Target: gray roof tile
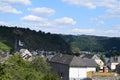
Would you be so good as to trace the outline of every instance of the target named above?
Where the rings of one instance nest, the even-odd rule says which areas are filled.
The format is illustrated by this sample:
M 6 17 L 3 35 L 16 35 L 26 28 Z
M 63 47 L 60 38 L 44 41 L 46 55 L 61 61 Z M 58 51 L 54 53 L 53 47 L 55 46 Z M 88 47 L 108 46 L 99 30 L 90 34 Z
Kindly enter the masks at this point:
M 49 61 L 55 63 L 63 64 L 73 67 L 87 67 L 87 66 L 91 67 L 96 66 L 96 64 L 94 60 L 92 59 L 82 59 L 82 58 L 71 55 L 60 54 L 56 55 Z
M 83 61 L 88 65 L 86 66 L 92 67 L 96 67 L 97 65 L 94 59 L 83 59 Z

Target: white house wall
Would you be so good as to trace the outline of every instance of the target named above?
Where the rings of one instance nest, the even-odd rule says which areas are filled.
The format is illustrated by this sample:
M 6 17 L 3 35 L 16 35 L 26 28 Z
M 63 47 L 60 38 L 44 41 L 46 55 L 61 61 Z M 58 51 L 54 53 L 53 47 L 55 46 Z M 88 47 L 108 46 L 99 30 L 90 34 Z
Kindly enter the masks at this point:
M 24 53 L 29 55 L 32 56 L 32 55 L 27 49 Z
M 69 72 L 69 77 L 70 79 L 68 80 L 79 80 L 87 77 L 87 68 L 85 67 L 70 67 Z
M 96 72 L 96 68 L 94 67 L 87 67 L 87 72 Z
M 103 67 L 104 65 L 103 61 L 100 59 L 95 59 L 95 61 L 99 66 Z
M 111 63 L 110 68 L 112 69 L 110 70 L 115 70 L 116 69 L 116 65 L 120 64 L 118 63 Z

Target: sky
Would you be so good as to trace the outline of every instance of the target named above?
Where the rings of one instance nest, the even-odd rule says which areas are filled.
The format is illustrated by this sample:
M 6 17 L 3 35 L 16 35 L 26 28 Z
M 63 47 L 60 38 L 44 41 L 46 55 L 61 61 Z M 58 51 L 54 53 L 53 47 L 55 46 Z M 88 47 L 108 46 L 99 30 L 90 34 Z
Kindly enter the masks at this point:
M 29 28 L 33 30 L 39 31 L 40 30 L 46 32 L 61 34 L 66 34 L 81 35 L 85 34 L 86 35 L 107 36 L 112 37 L 120 37 L 120 0 L 0 0 L 0 25 L 5 25 L 14 27 L 16 26 L 24 28 Z

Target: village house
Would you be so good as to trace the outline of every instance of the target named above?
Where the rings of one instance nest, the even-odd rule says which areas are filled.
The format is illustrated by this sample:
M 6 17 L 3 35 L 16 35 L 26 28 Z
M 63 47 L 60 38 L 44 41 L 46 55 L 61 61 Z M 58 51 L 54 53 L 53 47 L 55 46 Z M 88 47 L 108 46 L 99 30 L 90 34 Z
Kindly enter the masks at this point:
M 111 70 L 115 70 L 116 68 L 116 64 L 117 66 L 120 62 L 120 56 L 114 56 L 110 57 L 110 59 L 107 64 L 108 66 Z
M 21 56 L 22 54 L 23 59 L 28 61 L 32 61 L 32 54 L 26 49 L 21 49 L 20 52 Z
M 60 80 L 80 80 L 86 78 L 87 78 L 87 73 L 90 72 L 94 72 L 96 71 L 96 67 L 97 65 L 93 59 L 82 59 L 82 58 L 71 55 L 59 54 L 55 55 L 49 62 L 51 67 L 51 72 L 55 73 L 59 75 Z
M 97 66 L 98 64 L 101 70 L 102 70 L 104 66 L 104 63 L 97 55 L 93 54 L 83 54 L 79 56 L 84 59 L 94 59 L 97 64 Z

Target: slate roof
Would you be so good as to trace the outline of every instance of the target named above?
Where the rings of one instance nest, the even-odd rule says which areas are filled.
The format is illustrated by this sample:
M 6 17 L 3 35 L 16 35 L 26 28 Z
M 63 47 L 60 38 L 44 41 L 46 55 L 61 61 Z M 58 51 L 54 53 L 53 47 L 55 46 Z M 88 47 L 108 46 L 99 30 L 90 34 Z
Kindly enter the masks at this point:
M 83 61 L 84 60 L 79 58 L 75 56 L 74 56 L 70 64 L 69 65 L 69 66 L 74 67 L 87 67 L 87 64 Z
M 97 64 L 94 59 L 83 59 L 83 61 L 88 65 L 86 66 L 93 67 L 97 67 Z
M 67 65 L 73 67 L 88 67 L 86 66 L 92 67 L 96 66 L 96 64 L 94 60 L 92 59 L 93 60 L 89 59 L 82 59 L 82 58 L 71 55 L 59 54 L 57 55 L 55 55 L 50 61 L 50 62 L 62 64 Z
M 74 56 L 70 55 L 58 54 L 59 55 L 55 55 L 50 61 L 51 62 L 59 63 L 69 65 L 72 60 Z

